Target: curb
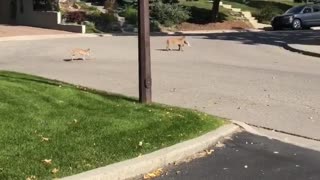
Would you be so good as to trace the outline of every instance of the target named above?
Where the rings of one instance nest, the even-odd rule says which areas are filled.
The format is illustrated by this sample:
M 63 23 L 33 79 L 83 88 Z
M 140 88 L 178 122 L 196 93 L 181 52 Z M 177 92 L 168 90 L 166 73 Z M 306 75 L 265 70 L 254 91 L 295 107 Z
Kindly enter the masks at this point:
M 293 47 L 288 44 L 284 44 L 283 47 L 283 48 L 292 52 L 294 52 L 305 55 L 314 57 L 318 57 L 319 59 L 320 55 L 319 53 L 317 53 L 309 51 L 307 51 L 299 49 Z
M 278 130 L 261 127 L 257 126 L 253 126 L 244 122 L 233 120 L 230 121 L 243 129 L 247 132 L 260 136 L 266 137 L 270 139 L 274 139 L 282 142 L 285 143 L 291 144 L 296 146 L 320 152 L 320 140 L 318 139 L 313 139 L 299 136 L 288 133 L 282 132 Z
M 95 169 L 68 177 L 62 178 L 62 180 L 121 180 L 125 179 L 132 178 L 145 174 L 154 170 L 168 165 L 168 164 L 183 160 L 184 159 L 210 147 L 217 143 L 220 139 L 224 137 L 232 134 L 239 130 L 239 126 L 232 124 L 227 124 L 215 130 L 194 139 L 188 140 L 183 142 L 139 157 Z

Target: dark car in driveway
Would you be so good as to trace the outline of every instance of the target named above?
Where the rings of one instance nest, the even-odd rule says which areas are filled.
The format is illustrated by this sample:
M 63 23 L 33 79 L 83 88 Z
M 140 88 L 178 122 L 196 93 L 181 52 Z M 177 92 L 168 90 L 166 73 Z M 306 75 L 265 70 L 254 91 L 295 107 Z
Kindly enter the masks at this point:
M 318 4 L 305 4 L 307 5 L 302 5 L 291 8 L 288 10 L 283 14 L 279 16 L 274 17 L 271 21 L 271 24 L 274 30 L 279 30 L 285 28 L 291 28 L 295 30 L 296 30 L 313 27 L 316 26 L 320 26 L 320 5 Z

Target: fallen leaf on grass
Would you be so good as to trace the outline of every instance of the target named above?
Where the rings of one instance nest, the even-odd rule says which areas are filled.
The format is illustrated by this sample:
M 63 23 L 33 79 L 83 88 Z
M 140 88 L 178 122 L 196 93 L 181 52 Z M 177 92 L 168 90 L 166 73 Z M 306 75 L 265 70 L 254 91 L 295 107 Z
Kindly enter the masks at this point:
M 26 180 L 36 180 L 37 179 L 36 176 L 32 176 L 34 175 L 31 176 L 26 178 Z
M 48 142 L 49 140 L 49 138 L 45 137 L 42 136 L 41 138 L 43 139 L 40 141 L 44 142 Z
M 53 174 L 55 174 L 59 172 L 59 169 L 55 168 L 50 172 Z
M 143 178 L 146 180 L 154 178 L 159 176 L 163 173 L 163 169 L 161 168 L 158 169 L 152 172 L 145 175 L 144 176 Z
M 41 161 L 46 165 L 51 165 L 52 164 L 52 160 L 50 159 L 45 159 Z

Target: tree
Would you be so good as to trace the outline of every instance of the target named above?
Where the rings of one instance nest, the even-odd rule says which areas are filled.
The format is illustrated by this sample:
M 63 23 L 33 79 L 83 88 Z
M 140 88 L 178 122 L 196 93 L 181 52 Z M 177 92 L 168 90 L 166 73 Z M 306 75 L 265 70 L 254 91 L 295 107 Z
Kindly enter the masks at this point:
M 212 11 L 212 15 L 211 19 L 212 17 L 211 21 L 213 22 L 217 22 L 218 18 L 219 9 L 220 3 L 221 0 L 214 0 L 213 2 Z

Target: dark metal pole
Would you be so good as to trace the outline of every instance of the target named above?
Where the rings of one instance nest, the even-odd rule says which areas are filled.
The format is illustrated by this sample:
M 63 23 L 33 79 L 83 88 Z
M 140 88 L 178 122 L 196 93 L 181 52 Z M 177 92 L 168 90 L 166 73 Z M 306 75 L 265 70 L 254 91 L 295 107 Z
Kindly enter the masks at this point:
M 152 85 L 151 72 L 150 51 L 150 32 L 149 11 L 149 0 L 138 0 L 139 2 L 139 33 L 138 37 L 139 41 L 139 91 L 139 101 L 142 103 L 151 103 L 152 99 L 152 94 L 151 89 Z

